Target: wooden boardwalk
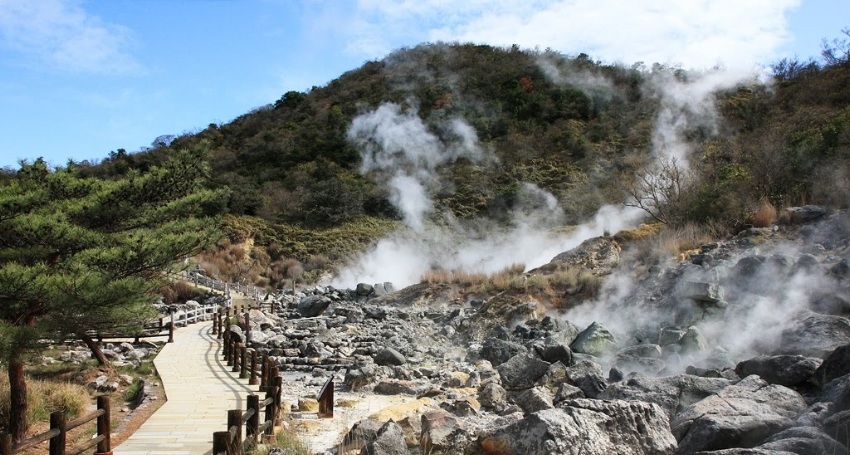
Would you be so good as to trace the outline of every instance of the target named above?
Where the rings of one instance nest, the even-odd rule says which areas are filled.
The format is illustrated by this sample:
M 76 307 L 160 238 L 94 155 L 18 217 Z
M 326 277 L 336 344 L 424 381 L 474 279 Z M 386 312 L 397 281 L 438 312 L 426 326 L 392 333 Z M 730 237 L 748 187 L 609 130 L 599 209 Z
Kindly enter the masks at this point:
M 161 378 L 167 400 L 130 438 L 114 449 L 114 455 L 198 455 L 211 453 L 213 432 L 226 431 L 227 409 L 245 409 L 247 396 L 252 393 L 257 393 L 257 386 L 249 386 L 245 380 L 238 379 L 238 373 L 232 373 L 222 358 L 219 342 L 212 333 L 212 321 L 206 321 L 176 330 L 174 343 L 166 344 L 154 360 L 154 364 Z

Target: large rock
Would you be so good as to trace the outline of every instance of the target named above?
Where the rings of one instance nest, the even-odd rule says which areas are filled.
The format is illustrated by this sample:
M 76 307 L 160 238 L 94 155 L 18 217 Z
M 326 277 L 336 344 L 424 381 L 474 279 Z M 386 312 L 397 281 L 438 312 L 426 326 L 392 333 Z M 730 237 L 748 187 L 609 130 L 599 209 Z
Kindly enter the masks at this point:
M 486 408 L 499 413 L 507 407 L 507 393 L 505 389 L 498 384 L 490 382 L 481 387 L 481 388 L 478 392 L 478 401 Z
M 598 357 L 606 354 L 615 352 L 617 349 L 617 343 L 612 333 L 606 328 L 596 322 L 594 322 L 580 333 L 570 347 L 574 352 L 596 356 Z
M 517 355 L 527 352 L 526 348 L 519 344 L 493 337 L 485 340 L 480 350 L 479 354 L 483 359 L 487 360 L 495 367 L 507 361 Z
M 542 377 L 548 372 L 550 364 L 530 354 L 521 354 L 513 357 L 496 368 L 499 373 L 504 387 L 509 390 L 524 389 L 530 388 L 534 385 L 536 381 Z
M 569 383 L 581 389 L 585 396 L 589 398 L 597 398 L 608 386 L 600 365 L 590 361 L 583 360 L 578 362 L 574 365 L 566 369 L 566 375 Z
M 732 384 L 730 380 L 719 378 L 706 378 L 684 374 L 682 375 L 655 378 L 642 376 L 630 378 L 621 383 L 612 384 L 600 394 L 597 398 L 608 400 L 615 399 L 622 400 L 651 402 L 659 405 L 667 414 L 671 418 L 682 410 L 703 399 L 722 390 Z
M 482 437 L 480 441 L 481 449 L 487 454 L 542 455 L 562 454 L 567 455 L 669 455 L 675 451 L 676 442 L 670 431 L 665 413 L 656 405 L 648 403 L 619 401 L 603 401 L 586 399 L 568 400 L 559 408 L 547 409 L 532 414 L 520 421 Z
M 391 419 L 378 430 L 375 440 L 371 441 L 364 446 L 360 452 L 361 455 L 409 455 L 403 431 L 399 425 Z
M 819 429 L 810 427 L 796 427 L 782 431 L 772 436 L 758 447 L 765 449 L 781 451 L 783 450 L 799 454 L 815 454 L 848 455 L 847 448 Z
M 736 373 L 742 377 L 757 375 L 769 383 L 787 386 L 796 386 L 810 381 L 821 362 L 818 358 L 807 357 L 796 355 L 779 355 L 777 356 L 761 356 L 740 362 L 736 367 Z
M 699 302 L 715 304 L 724 300 L 725 294 L 723 287 L 715 283 L 689 281 L 684 283 L 681 289 L 681 293 L 683 297 Z
M 397 366 L 404 365 L 407 361 L 404 355 L 392 348 L 387 347 L 383 349 L 376 354 L 374 358 L 374 362 L 378 365 L 385 366 Z
M 825 206 L 809 205 L 798 207 L 792 207 L 786 208 L 787 217 L 789 222 L 794 223 L 807 223 L 822 218 L 828 214 L 829 210 Z
M 297 307 L 297 310 L 300 315 L 304 317 L 315 317 L 320 315 L 329 307 L 332 302 L 330 298 L 319 295 L 312 295 L 304 298 L 300 301 Z
M 605 237 L 597 237 L 586 240 L 576 247 L 571 250 L 559 254 L 552 259 L 549 263 L 556 264 L 567 264 L 592 270 L 598 273 L 604 273 L 608 272 L 618 265 L 620 261 L 620 255 L 621 249 L 618 243 L 611 238 Z
M 848 374 L 834 379 L 823 386 L 820 395 L 819 401 L 833 403 L 835 412 L 850 410 L 850 374 Z
M 552 340 L 549 340 L 542 343 L 534 345 L 534 351 L 545 361 L 551 363 L 561 362 L 565 366 L 569 366 L 573 364 L 573 358 L 571 349 L 567 346 L 561 343 L 556 342 Z
M 831 381 L 836 378 L 843 376 L 850 373 L 850 344 L 846 344 L 835 349 L 828 355 L 817 369 L 814 375 L 815 379 L 819 384 L 823 385 Z
M 803 315 L 796 323 L 794 327 L 782 333 L 780 350 L 786 354 L 796 354 L 823 358 L 839 347 L 850 343 L 850 320 L 844 317 L 812 313 L 811 312 Z
M 760 448 L 734 448 L 730 449 L 726 449 L 714 451 L 705 451 L 697 452 L 696 455 L 799 455 L 793 452 L 772 450 Z
M 806 408 L 806 404 L 800 394 L 783 386 L 769 384 L 757 376 L 749 376 L 738 383 L 725 388 L 719 392 L 688 407 L 674 417 L 671 422 L 672 431 L 679 442 L 678 455 L 689 455 L 697 452 L 738 447 L 753 447 L 768 437 L 793 425 L 792 419 Z
M 423 413 L 421 419 L 421 431 L 420 448 L 422 454 L 439 453 L 449 450 L 447 453 L 463 453 L 463 448 L 471 444 L 471 437 L 462 426 L 461 421 L 451 414 L 443 410 L 433 410 Z
M 540 387 L 534 387 L 521 393 L 514 398 L 514 402 L 522 409 L 524 413 L 529 414 L 542 410 L 553 408 L 553 396 L 546 388 Z

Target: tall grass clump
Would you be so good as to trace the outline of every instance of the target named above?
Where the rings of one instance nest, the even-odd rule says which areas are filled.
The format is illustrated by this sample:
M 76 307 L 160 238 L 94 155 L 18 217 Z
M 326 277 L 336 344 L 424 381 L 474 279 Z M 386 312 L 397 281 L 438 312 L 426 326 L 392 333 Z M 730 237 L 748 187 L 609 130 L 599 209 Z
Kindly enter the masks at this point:
M 275 438 L 271 443 L 258 445 L 248 452 L 249 455 L 268 455 L 273 449 L 277 448 L 282 449 L 284 453 L 291 455 L 310 455 L 313 453 L 306 442 L 300 437 L 294 425 L 285 422 L 279 433 L 275 434 Z
M 27 378 L 29 408 L 27 414 L 27 420 L 32 423 L 44 421 L 48 421 L 51 413 L 59 411 L 64 412 L 69 420 L 79 417 L 90 403 L 91 398 L 87 389 L 81 385 Z M 0 373 L 0 427 L 8 427 L 10 411 L 10 389 L 7 372 L 3 369 Z
M 767 200 L 760 201 L 760 203 L 754 214 L 752 215 L 751 224 L 755 227 L 761 228 L 770 226 L 777 221 L 778 217 L 776 208 Z

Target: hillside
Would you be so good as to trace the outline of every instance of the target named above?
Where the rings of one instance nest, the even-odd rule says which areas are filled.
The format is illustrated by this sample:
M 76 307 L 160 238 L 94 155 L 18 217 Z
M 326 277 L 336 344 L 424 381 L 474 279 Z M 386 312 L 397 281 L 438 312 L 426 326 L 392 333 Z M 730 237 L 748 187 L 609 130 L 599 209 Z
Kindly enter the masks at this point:
M 848 159 L 850 150 L 850 62 L 839 42 L 830 59 L 822 63 L 787 60 L 775 64 L 773 75 L 762 80 L 733 77 L 722 71 L 695 73 L 656 64 L 625 67 L 597 62 L 587 55 L 565 56 L 552 51 L 531 51 L 466 44 L 426 44 L 394 52 L 381 61 L 373 61 L 307 93 L 287 92 L 279 100 L 230 121 L 164 141 L 140 153 L 114 152 L 100 163 L 71 163 L 83 175 L 117 179 L 132 169 L 147 169 L 178 149 L 202 146 L 209 149 L 212 185 L 231 187 L 226 229 L 231 240 L 204 260 L 227 280 L 249 279 L 278 287 L 295 279 L 310 282 L 325 276 L 392 231 L 425 238 L 423 226 L 438 226 L 438 237 L 475 239 L 496 230 L 509 234 L 532 219 L 535 229 L 551 232 L 588 221 L 604 205 L 632 201 L 672 229 L 694 224 L 708 227 L 715 236 L 753 224 L 757 209 L 811 203 L 845 208 L 850 200 Z

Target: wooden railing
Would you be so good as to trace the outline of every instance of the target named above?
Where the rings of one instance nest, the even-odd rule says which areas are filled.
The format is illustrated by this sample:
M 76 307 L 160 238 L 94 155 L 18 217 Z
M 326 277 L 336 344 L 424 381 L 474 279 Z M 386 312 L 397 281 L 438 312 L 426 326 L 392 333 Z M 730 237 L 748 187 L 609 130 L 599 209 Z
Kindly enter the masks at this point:
M 66 441 L 67 433 L 72 430 L 79 427 L 88 422 L 97 419 L 97 436 L 72 449 L 72 454 L 81 454 L 96 446 L 95 455 L 107 455 L 112 453 L 110 436 L 111 432 L 110 423 L 110 402 L 108 396 L 97 396 L 97 410 L 89 414 L 68 422 L 64 413 L 60 412 L 55 412 L 50 415 L 50 429 L 13 445 L 11 434 L 0 435 L 0 455 L 11 455 L 34 447 L 49 440 L 49 455 L 63 455 L 67 453 Z
M 271 357 L 266 354 L 259 355 L 257 350 L 246 347 L 250 340 L 250 319 L 248 313 L 244 313 L 244 322 L 240 324 L 245 334 L 245 343 L 231 336 L 229 322 L 231 317 L 230 308 L 222 308 L 215 315 L 212 332 L 222 343 L 222 353 L 227 366 L 232 367 L 232 372 L 239 372 L 239 379 L 249 379 L 249 385 L 259 385 L 261 391 L 266 390 L 266 399 L 260 403 L 258 395 L 248 395 L 247 410 L 229 410 L 227 417 L 227 431 L 213 433 L 213 455 L 242 455 L 260 441 L 260 435 L 265 435 L 269 438 L 273 437 L 275 425 L 280 414 L 282 381 L 278 368 Z M 321 388 L 318 399 L 319 409 L 317 414 L 319 418 L 333 418 L 334 384 L 332 375 Z M 265 407 L 265 421 L 261 426 L 258 421 L 260 407 Z M 242 438 L 243 428 L 246 437 Z
M 163 318 L 159 318 L 157 324 L 151 324 L 143 326 L 141 332 L 137 330 L 128 330 L 124 331 L 120 328 L 116 328 L 109 331 L 94 331 L 88 332 L 90 336 L 100 342 L 110 339 L 120 339 L 133 338 L 135 343 L 139 343 L 141 338 L 169 337 L 167 342 L 173 342 L 174 324 L 173 319 L 170 323 L 165 323 Z

